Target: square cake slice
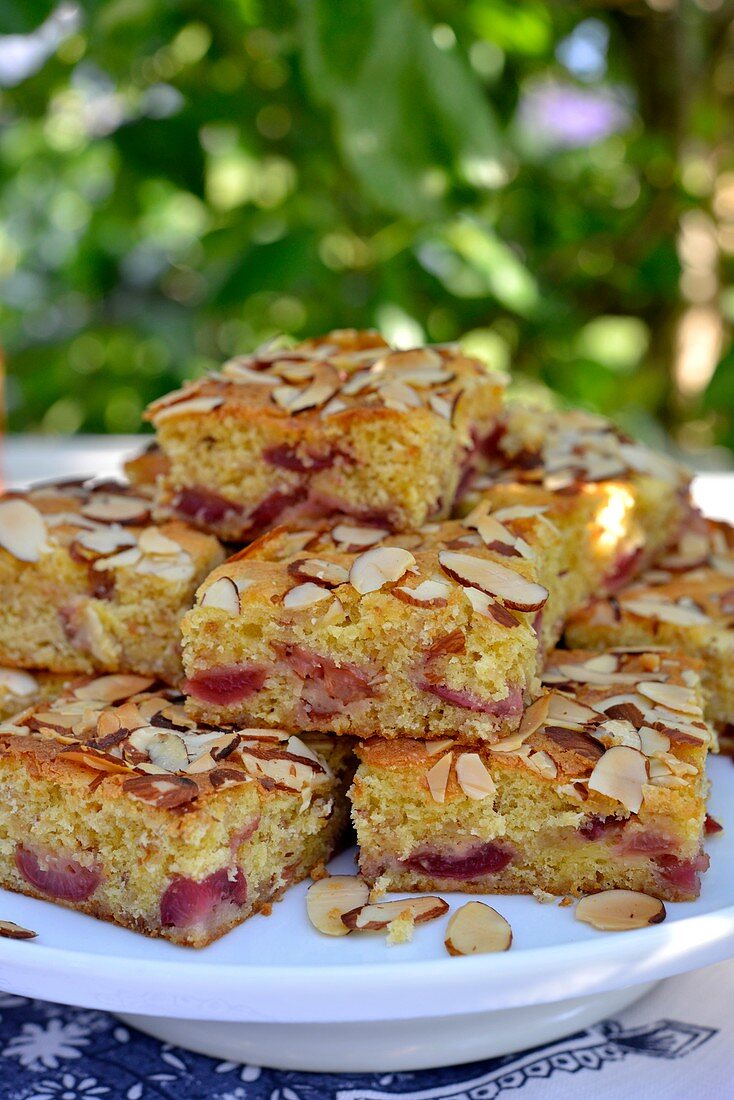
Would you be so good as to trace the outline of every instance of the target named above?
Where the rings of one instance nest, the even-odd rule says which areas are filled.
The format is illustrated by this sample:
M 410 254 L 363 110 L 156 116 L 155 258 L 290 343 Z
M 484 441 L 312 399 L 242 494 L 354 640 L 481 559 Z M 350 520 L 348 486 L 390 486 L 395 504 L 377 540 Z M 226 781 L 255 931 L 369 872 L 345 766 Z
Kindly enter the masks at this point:
M 191 607 L 197 586 L 225 556 L 218 541 L 177 520 L 156 527 L 151 520 L 151 503 L 123 484 L 69 481 L 37 485 L 23 492 L 11 492 L 0 498 L 0 664 L 74 675 L 99 671 L 131 671 L 156 675 L 172 683 L 181 679 L 179 619 Z
M 348 818 L 346 789 L 351 773 L 349 743 L 321 737 L 310 744 L 275 731 L 218 729 L 198 726 L 186 716 L 178 692 L 135 675 L 111 675 L 82 681 L 52 703 L 31 708 L 0 726 L 0 773 L 4 811 L 0 821 L 0 886 L 58 903 L 146 934 L 196 948 L 206 945 L 280 897 L 285 890 L 330 857 Z
M 703 850 L 707 785 L 705 762 L 712 735 L 703 717 L 697 663 L 668 653 L 557 651 L 553 654 L 545 675 L 548 690 L 526 711 L 518 733 L 492 745 L 467 746 L 461 732 L 442 742 L 367 740 L 356 748 L 360 761 L 351 794 L 363 876 L 371 883 L 393 890 L 579 895 L 617 887 L 639 890 L 669 901 L 696 898 L 708 859 Z
M 189 713 L 202 720 L 345 734 L 439 738 L 460 728 L 466 740 L 491 740 L 518 727 L 525 699 L 537 695 L 543 647 L 539 614 L 550 598 L 542 579 L 546 560 L 557 560 L 559 533 L 540 508 L 488 512 L 484 505 L 464 520 L 428 525 L 421 530 L 389 536 L 385 530 L 340 523 L 330 533 L 277 532 L 225 562 L 204 583 L 182 625 Z M 286 554 L 305 537 L 308 545 L 291 557 Z
M 663 549 L 676 539 L 693 514 L 689 495 L 690 473 L 672 459 L 626 437 L 611 421 L 579 410 L 549 411 L 518 403 L 508 404 L 490 447 L 484 447 L 485 466 L 483 475 L 476 483 L 477 488 L 497 480 L 535 484 L 560 495 L 583 494 L 598 505 L 596 524 L 599 530 L 577 565 L 593 591 L 613 592 L 643 571 Z
M 708 719 L 721 726 L 722 748 L 734 749 L 734 715 L 734 528 L 725 523 L 699 520 L 684 532 L 676 545 L 634 583 L 617 592 L 614 597 L 596 599 L 570 617 L 565 631 L 570 645 L 597 649 L 617 645 L 666 645 L 701 660 L 703 664 L 701 675 Z
M 393 351 L 377 333 L 342 330 L 290 348 L 269 345 L 224 365 L 222 372 L 194 382 L 152 404 L 147 415 L 154 425 L 166 470 L 156 476 L 159 515 L 182 518 L 229 541 L 249 541 L 277 523 L 340 514 L 402 530 L 448 514 L 461 483 L 471 477 L 484 436 L 494 431 L 505 380 L 451 345 Z M 150 462 L 139 466 L 141 478 L 150 479 Z

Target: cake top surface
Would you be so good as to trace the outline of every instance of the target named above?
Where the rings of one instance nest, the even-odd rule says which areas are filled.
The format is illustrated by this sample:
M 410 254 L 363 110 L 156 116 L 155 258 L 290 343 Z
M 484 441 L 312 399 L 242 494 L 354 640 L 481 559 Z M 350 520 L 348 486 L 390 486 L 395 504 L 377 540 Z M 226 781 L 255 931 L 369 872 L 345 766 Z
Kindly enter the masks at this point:
M 486 480 L 503 476 L 541 484 L 554 491 L 565 490 L 580 484 L 624 479 L 634 475 L 651 477 L 675 486 L 685 486 L 690 480 L 690 473 L 669 457 L 631 439 L 609 420 L 581 410 L 550 411 L 518 403 L 508 405 L 504 415 L 504 428 L 497 441 L 498 468 Z
M 80 479 L 37 484 L 23 491 L 10 491 L 0 499 L 0 548 L 17 561 L 32 564 L 53 551 L 65 548 L 74 561 L 87 564 L 93 572 L 125 569 L 156 575 L 169 581 L 185 581 L 194 577 L 195 567 L 218 553 L 219 544 L 214 537 L 197 531 L 178 520 L 156 526 L 151 521 L 151 502 L 124 483 Z
M 612 625 L 627 616 L 687 628 L 703 628 L 734 629 L 734 528 L 724 522 L 701 521 L 683 533 L 676 545 L 636 581 L 610 598 L 598 600 L 573 616 L 574 620 Z
M 521 507 L 492 511 L 485 501 L 464 519 L 430 524 L 417 531 L 391 535 L 384 529 L 343 523 L 323 532 L 276 530 L 228 560 L 208 577 L 197 593 L 197 606 L 239 615 L 242 603 L 258 593 L 287 610 L 329 615 L 334 603 L 354 603 L 364 596 L 383 590 L 408 604 L 434 610 L 459 599 L 468 600 L 474 612 L 506 628 L 517 627 L 520 613 L 540 611 L 549 596 L 546 588 L 537 582 L 537 561 L 548 526 L 543 507 Z
M 69 766 L 87 771 L 94 786 L 111 776 L 122 793 L 166 811 L 194 806 L 199 799 L 242 783 L 257 783 L 262 791 L 284 791 L 299 793 L 306 805 L 313 791 L 332 776 L 322 751 L 328 755 L 332 746 L 323 738 L 310 738 L 311 745 L 280 730 L 238 729 L 199 724 L 184 712 L 184 695 L 149 678 L 135 675 L 113 674 L 78 681 L 54 701 L 36 704 L 0 725 L 0 753 L 30 754 L 57 769 Z
M 500 756 L 510 765 L 527 769 L 554 784 L 560 792 L 583 805 L 600 795 L 620 804 L 628 813 L 637 813 L 645 800 L 656 796 L 659 803 L 669 792 L 699 786 L 711 734 L 702 714 L 697 663 L 664 650 L 618 649 L 600 653 L 558 650 L 551 654 L 543 677 L 547 691 L 526 710 L 519 731 L 494 744 L 466 749 L 458 737 L 427 745 L 413 740 L 392 741 L 368 740 L 358 747 L 358 754 L 367 764 L 390 768 L 417 767 L 426 777 L 426 786 L 437 802 L 448 796 L 490 797 L 495 787 L 486 767 Z
M 146 415 L 157 427 L 174 418 L 212 413 L 217 409 L 257 411 L 281 418 L 296 416 L 327 420 L 356 409 L 373 408 L 405 413 L 417 409 L 426 410 L 451 423 L 459 396 L 480 386 L 495 386 L 498 396 L 507 381 L 503 375 L 489 372 L 479 360 L 463 355 L 458 345 L 439 345 L 396 351 L 373 331 L 339 330 L 288 348 L 272 341 L 248 355 L 229 360 L 221 371 L 191 382 L 150 405 Z

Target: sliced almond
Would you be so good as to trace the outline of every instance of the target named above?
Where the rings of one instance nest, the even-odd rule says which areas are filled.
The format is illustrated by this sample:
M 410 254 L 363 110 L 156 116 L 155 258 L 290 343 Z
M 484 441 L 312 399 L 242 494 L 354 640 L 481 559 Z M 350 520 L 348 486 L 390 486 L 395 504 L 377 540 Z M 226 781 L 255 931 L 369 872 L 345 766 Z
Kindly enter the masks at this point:
M 83 504 L 80 510 L 82 515 L 99 522 L 127 524 L 141 524 L 146 522 L 150 515 L 150 502 L 130 495 L 104 492 L 96 492 L 91 495 L 89 500 Z
M 602 653 L 583 662 L 583 667 L 589 670 L 605 674 L 611 673 L 612 674 L 618 672 L 619 662 L 616 656 L 611 653 Z
M 346 524 L 338 524 L 332 529 L 331 534 L 334 540 L 346 547 L 360 548 L 375 545 L 390 534 L 389 530 L 373 526 L 362 526 Z
M 25 940 L 35 938 L 38 934 L 36 932 L 19 925 L 14 922 L 4 920 L 0 920 L 0 937 L 17 940 Z
M 393 921 L 408 913 L 414 923 L 423 923 L 443 916 L 450 908 L 443 899 L 433 896 L 416 897 L 365 905 L 343 914 L 342 921 L 349 930 L 374 931 L 383 931 Z
M 14 669 L 0 668 L 0 690 L 4 689 L 12 695 L 21 698 L 32 695 L 39 689 L 38 681 L 30 674 L 26 672 Z
M 492 619 L 499 625 L 511 629 L 519 625 L 520 620 L 509 611 L 504 605 L 477 588 L 469 587 L 463 587 L 463 591 L 476 613 Z
M 278 386 L 272 390 L 272 396 L 276 403 L 293 414 L 323 405 L 336 394 L 340 383 L 339 376 L 335 369 L 325 364 L 317 364 L 312 382 L 304 389 L 292 386 Z
M 222 576 L 206 588 L 199 601 L 199 606 L 217 608 L 228 612 L 232 615 L 239 615 L 241 608 L 239 591 L 237 585 L 230 577 Z
M 122 788 L 124 792 L 134 798 L 152 805 L 160 809 L 173 809 L 186 804 L 198 797 L 198 786 L 194 780 L 182 776 L 172 775 L 145 775 L 131 778 L 125 781 Z
M 543 726 L 549 715 L 552 696 L 549 694 L 541 696 L 525 709 L 518 730 L 518 734 L 522 735 L 523 739 L 529 736 Z
M 503 523 L 518 519 L 525 519 L 541 517 L 549 509 L 545 506 L 533 506 L 515 505 L 499 509 L 493 513 L 496 519 Z
M 22 498 L 0 501 L 0 546 L 19 561 L 30 562 L 37 562 L 43 553 L 49 549 L 47 543 L 47 529 L 42 514 L 32 505 Z
M 463 905 L 453 914 L 448 923 L 444 942 L 449 955 L 457 956 L 507 951 L 512 943 L 513 936 L 511 926 L 502 915 L 484 902 L 472 901 Z
M 362 595 L 381 589 L 385 584 L 399 580 L 409 568 L 415 565 L 416 560 L 412 552 L 396 547 L 376 547 L 359 555 L 352 564 L 349 574 L 349 580 L 353 587 Z
M 648 726 L 642 726 L 638 731 L 642 751 L 646 756 L 651 757 L 657 754 L 665 753 L 669 752 L 671 742 L 669 737 L 665 734 Z
M 152 418 L 156 424 L 176 417 L 200 414 L 210 412 L 223 405 L 224 399 L 220 396 L 201 396 L 178 401 L 172 404 L 154 408 Z
M 452 748 L 455 742 L 453 738 L 446 738 L 434 741 L 428 741 L 424 742 L 424 750 L 427 756 L 433 756 L 441 753 L 445 753 L 448 749 Z
M 492 778 L 480 755 L 476 753 L 461 753 L 456 759 L 456 773 L 457 781 L 464 794 L 471 799 L 478 800 L 493 796 L 496 792 L 496 787 Z
M 137 540 L 133 534 L 117 526 L 111 526 L 83 532 L 77 536 L 71 544 L 72 556 L 93 560 L 98 557 L 111 555 L 122 548 L 135 549 Z M 107 568 L 105 563 L 102 568 Z
M 625 746 L 614 746 L 606 751 L 596 764 L 589 779 L 589 788 L 619 802 L 632 813 L 637 813 L 642 803 L 644 786 L 648 779 L 646 758 L 639 750 Z
M 151 762 L 167 772 L 174 773 L 185 770 L 189 763 L 188 754 L 183 740 L 175 734 L 161 731 L 150 743 L 147 750 Z
M 549 717 L 556 725 L 562 722 L 571 723 L 576 726 L 583 726 L 590 722 L 598 721 L 598 713 L 590 707 L 555 692 L 550 694 Z
M 397 586 L 392 589 L 392 594 L 405 602 L 418 606 L 436 608 L 446 606 L 451 590 L 449 585 L 443 581 L 428 579 L 423 581 L 413 588 L 409 588 L 405 586 Z
M 410 386 L 403 382 L 395 380 L 390 380 L 379 387 L 378 394 L 380 401 L 387 407 L 402 412 L 414 408 L 422 407 L 423 401 L 416 391 Z
M 348 570 L 340 564 L 317 558 L 307 558 L 292 562 L 288 567 L 288 572 L 293 576 L 306 580 L 312 580 L 325 587 L 336 587 L 348 581 Z
M 428 402 L 430 407 L 436 414 L 451 422 L 454 407 L 453 402 L 439 394 L 431 393 L 428 397 Z
M 531 611 L 540 609 L 548 599 L 548 590 L 541 585 L 527 580 L 519 574 L 493 561 L 449 550 L 440 550 L 438 556 L 439 562 L 446 573 L 464 586 L 478 588 L 482 591 L 498 598 L 508 607 L 523 611 Z
M 426 774 L 426 779 L 431 796 L 436 803 L 444 803 L 452 762 L 453 754 L 450 752 L 440 758 Z
M 335 596 L 330 605 L 323 613 L 320 620 L 322 625 L 330 626 L 342 621 L 345 613 L 343 603 Z
M 138 537 L 138 545 L 143 552 L 147 554 L 165 556 L 178 555 L 182 550 L 181 544 L 164 535 L 156 527 L 148 527 L 141 531 Z
M 100 571 L 121 568 L 126 568 L 134 566 L 138 564 L 142 558 L 142 554 L 140 550 L 136 545 L 131 547 L 109 557 L 101 558 L 94 562 L 93 568 Z
M 656 703 L 669 708 L 674 711 L 683 713 L 696 715 L 700 714 L 700 708 L 693 691 L 686 686 L 654 681 L 643 681 L 637 684 L 637 691 L 646 698 Z
M 577 905 L 575 911 L 575 918 L 601 931 L 623 931 L 637 929 L 662 922 L 667 916 L 666 909 L 662 901 L 644 893 L 625 889 L 613 889 L 583 897 Z
M 113 674 L 99 677 L 74 689 L 74 695 L 81 700 L 89 700 L 107 703 L 116 703 L 121 702 L 129 697 L 148 690 L 155 682 L 153 678 L 123 674 Z
M 513 548 L 517 539 L 505 526 L 486 510 L 488 506 L 484 504 L 474 509 L 463 521 L 465 526 L 475 528 L 486 545 L 497 543 Z
M 541 750 L 536 752 L 529 753 L 526 759 L 526 764 L 544 778 L 551 779 L 556 779 L 558 771 L 557 764 L 547 752 Z
M 355 876 L 340 876 L 334 875 L 314 882 L 309 888 L 306 895 L 306 904 L 308 917 L 312 925 L 321 933 L 331 936 L 346 936 L 350 930 L 341 919 L 344 914 L 360 910 L 369 902 L 369 887 L 365 881 Z
M 129 773 L 130 769 L 125 763 L 106 754 L 98 752 L 91 748 L 81 746 L 62 750 L 61 759 L 66 763 L 70 762 L 78 764 L 91 770 L 107 774 Z
M 223 366 L 221 373 L 227 377 L 239 382 L 272 387 L 277 384 L 277 379 L 266 371 L 253 369 L 249 364 L 253 361 L 245 357 L 228 360 Z
M 283 597 L 283 606 L 289 609 L 300 609 L 309 607 L 326 599 L 330 599 L 332 595 L 330 590 L 318 584 L 309 581 L 291 588 Z
M 710 617 L 701 610 L 691 607 L 683 607 L 672 601 L 642 598 L 634 599 L 625 598 L 620 601 L 623 610 L 638 617 L 649 618 L 681 626 L 702 626 L 711 622 Z

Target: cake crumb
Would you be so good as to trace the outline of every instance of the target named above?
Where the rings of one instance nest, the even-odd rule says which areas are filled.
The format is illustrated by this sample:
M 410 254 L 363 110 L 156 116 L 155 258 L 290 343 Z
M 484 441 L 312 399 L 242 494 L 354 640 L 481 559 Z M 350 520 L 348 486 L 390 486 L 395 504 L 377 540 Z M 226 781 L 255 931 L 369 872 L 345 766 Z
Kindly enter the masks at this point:
M 330 873 L 322 861 L 311 870 L 310 875 L 311 880 L 315 882 L 330 877 Z
M 548 904 L 556 902 L 556 895 L 548 892 L 538 887 L 535 887 L 532 892 L 534 898 L 541 904 Z
M 408 943 L 412 941 L 415 922 L 410 909 L 405 909 L 399 915 L 387 925 L 387 945 L 391 946 Z
M 271 916 L 273 908 L 272 903 L 268 902 L 268 903 L 264 904 L 260 910 L 260 914 L 263 916 Z
M 387 892 L 387 876 L 382 874 L 374 883 L 371 888 L 369 898 L 370 903 L 374 903 L 379 901 L 384 897 Z

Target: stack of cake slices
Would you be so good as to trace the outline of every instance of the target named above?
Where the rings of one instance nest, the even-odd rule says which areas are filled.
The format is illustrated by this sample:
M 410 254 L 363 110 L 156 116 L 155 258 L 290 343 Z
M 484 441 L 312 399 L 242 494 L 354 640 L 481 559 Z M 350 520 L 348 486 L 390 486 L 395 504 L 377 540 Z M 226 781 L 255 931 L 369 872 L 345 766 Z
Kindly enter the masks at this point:
M 343 330 L 289 348 L 274 342 L 155 402 L 148 412 L 157 440 L 126 465 L 127 482 L 50 482 L 0 499 L 0 779 L 7 811 L 0 822 L 0 884 L 184 945 L 203 946 L 273 902 L 294 882 L 321 875 L 352 814 L 366 889 L 577 896 L 622 887 L 669 901 L 695 898 L 706 867 L 706 753 L 732 736 L 734 693 L 728 667 L 734 633 L 734 539 L 728 526 L 706 522 L 691 508 L 688 475 L 672 461 L 626 438 L 607 421 L 580 412 L 550 413 L 505 402 L 504 380 L 451 344 L 396 352 L 377 333 Z

